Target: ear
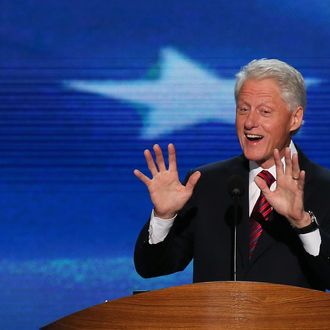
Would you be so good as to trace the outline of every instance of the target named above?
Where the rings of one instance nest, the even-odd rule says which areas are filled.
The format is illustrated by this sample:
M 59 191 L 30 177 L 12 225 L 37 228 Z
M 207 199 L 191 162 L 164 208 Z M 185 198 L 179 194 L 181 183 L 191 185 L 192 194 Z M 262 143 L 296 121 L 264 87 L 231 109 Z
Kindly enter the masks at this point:
M 304 109 L 300 106 L 299 106 L 292 112 L 290 122 L 290 131 L 291 133 L 296 131 L 299 129 L 303 122 Z

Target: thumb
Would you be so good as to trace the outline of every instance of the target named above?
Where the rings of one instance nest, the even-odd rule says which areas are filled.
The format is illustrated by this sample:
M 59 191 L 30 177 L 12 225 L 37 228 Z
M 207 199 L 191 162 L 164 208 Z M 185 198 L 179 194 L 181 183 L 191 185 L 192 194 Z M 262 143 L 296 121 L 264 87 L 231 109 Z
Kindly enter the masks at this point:
M 254 180 L 259 189 L 260 189 L 266 198 L 267 198 L 267 197 L 271 191 L 270 190 L 265 181 L 261 177 L 257 176 L 256 176 Z
M 194 188 L 198 181 L 201 176 L 201 172 L 197 171 L 193 173 L 189 178 L 188 182 L 186 183 L 186 187 L 189 191 L 193 191 Z

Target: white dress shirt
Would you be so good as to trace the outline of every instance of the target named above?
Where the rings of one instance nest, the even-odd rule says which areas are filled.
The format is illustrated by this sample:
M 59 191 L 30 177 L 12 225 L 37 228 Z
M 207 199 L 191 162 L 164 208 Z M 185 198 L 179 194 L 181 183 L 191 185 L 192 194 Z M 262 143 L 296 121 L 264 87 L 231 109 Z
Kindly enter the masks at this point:
M 152 210 L 149 228 L 149 244 L 156 244 L 163 241 L 166 237 L 175 220 L 176 216 L 170 219 L 163 219 L 159 218 L 154 215 L 154 210 Z M 249 215 L 251 215 L 252 211 L 257 200 L 260 194 L 260 190 L 256 184 L 254 180 L 256 175 L 264 169 L 260 167 L 254 162 L 250 160 L 249 164 L 250 168 L 249 177 Z M 310 233 L 302 234 L 298 235 L 302 242 L 304 249 L 310 254 L 314 256 L 318 256 L 319 254 L 321 242 L 321 238 L 319 229 L 318 229 Z M 274 164 L 271 168 L 267 169 L 274 177 L 276 180 L 276 168 Z M 292 155 L 298 152 L 297 151 L 292 141 L 291 140 L 290 147 Z M 271 185 L 270 190 L 273 191 L 276 189 L 276 181 Z M 283 157 L 282 160 L 285 168 L 285 162 Z

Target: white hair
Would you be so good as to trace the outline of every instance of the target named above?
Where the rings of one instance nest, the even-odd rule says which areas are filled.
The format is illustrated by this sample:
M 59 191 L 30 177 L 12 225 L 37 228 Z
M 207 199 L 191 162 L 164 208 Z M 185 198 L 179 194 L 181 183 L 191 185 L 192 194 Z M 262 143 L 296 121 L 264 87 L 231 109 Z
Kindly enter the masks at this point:
M 236 102 L 241 88 L 245 81 L 249 79 L 274 79 L 280 87 L 282 99 L 288 104 L 289 110 L 293 111 L 300 106 L 305 110 L 306 106 L 306 91 L 304 79 L 300 72 L 285 62 L 275 59 L 264 59 L 254 60 L 246 65 L 236 74 L 235 95 Z

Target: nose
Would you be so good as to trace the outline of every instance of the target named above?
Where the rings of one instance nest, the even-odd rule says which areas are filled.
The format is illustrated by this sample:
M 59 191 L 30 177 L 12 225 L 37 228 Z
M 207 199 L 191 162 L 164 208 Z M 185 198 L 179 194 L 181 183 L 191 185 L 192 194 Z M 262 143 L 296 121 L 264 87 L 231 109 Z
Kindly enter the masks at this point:
M 246 117 L 244 124 L 244 128 L 248 130 L 250 130 L 254 128 L 258 127 L 259 123 L 259 118 L 258 113 L 254 110 L 250 110 Z

